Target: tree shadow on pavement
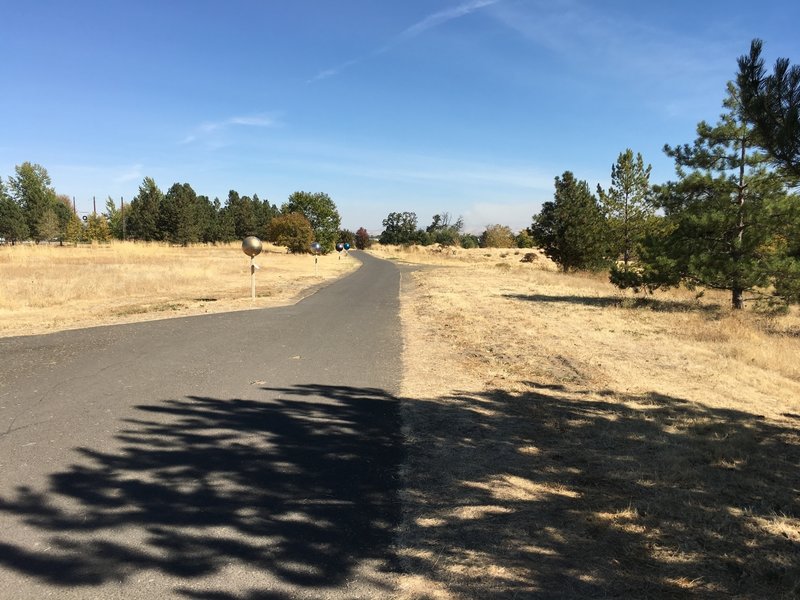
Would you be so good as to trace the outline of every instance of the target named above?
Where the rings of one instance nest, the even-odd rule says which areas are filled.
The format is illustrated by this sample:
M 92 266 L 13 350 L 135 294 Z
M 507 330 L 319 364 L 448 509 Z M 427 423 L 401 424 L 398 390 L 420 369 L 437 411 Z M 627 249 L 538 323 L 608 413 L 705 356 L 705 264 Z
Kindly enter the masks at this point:
M 51 474 L 47 489 L 17 488 L 14 497 L 0 498 L 0 512 L 46 537 L 48 552 L 18 543 L 0 542 L 0 565 L 54 586 L 93 586 L 132 579 L 139 571 L 154 570 L 185 583 L 219 573 L 233 563 L 247 573 L 259 573 L 274 580 L 275 588 L 262 586 L 247 598 L 296 597 L 302 589 L 306 597 L 324 597 L 353 578 L 365 562 L 373 561 L 389 572 L 393 567 L 389 550 L 399 517 L 397 472 L 401 458 L 397 400 L 382 390 L 310 385 L 266 390 L 270 399 L 264 401 L 191 397 L 135 407 L 136 417 L 125 421 L 109 450 L 87 447 L 77 448 L 78 459 L 69 469 Z M 222 600 L 242 597 L 225 591 L 193 591 L 190 585 L 175 588 L 183 596 Z
M 771 421 L 750 413 L 708 407 L 696 402 L 655 393 L 625 396 L 610 392 L 530 384 L 529 390 L 518 394 L 496 389 L 480 393 L 457 393 L 445 398 L 408 400 L 403 408 L 406 432 L 413 439 L 404 468 L 404 519 L 400 543 L 405 570 L 423 575 L 428 589 L 443 588 L 444 594 L 411 593 L 412 598 L 559 598 L 794 598 L 800 591 L 800 443 L 795 422 Z

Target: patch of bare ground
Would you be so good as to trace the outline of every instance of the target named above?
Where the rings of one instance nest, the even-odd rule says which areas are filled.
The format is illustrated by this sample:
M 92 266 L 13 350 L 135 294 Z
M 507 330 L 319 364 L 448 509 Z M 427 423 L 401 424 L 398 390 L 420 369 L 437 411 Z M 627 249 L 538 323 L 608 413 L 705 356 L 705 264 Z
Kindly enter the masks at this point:
M 356 268 L 358 262 L 352 258 L 340 260 L 338 255 L 319 256 L 316 270 L 312 255 L 290 255 L 284 248 L 265 244 L 263 253 L 256 258 L 256 299 L 251 299 L 249 258 L 242 253 L 240 243 L 178 247 L 155 243 L 116 242 L 104 245 L 63 246 L 33 245 L 0 246 L 0 336 L 29 335 L 82 327 L 275 306 L 290 303 L 320 285 Z
M 512 251 L 460 251 L 456 253 L 415 251 L 424 262 L 443 266 L 404 275 L 402 300 L 405 346 L 402 408 L 408 453 L 402 470 L 404 515 L 397 546 L 405 571 L 398 596 L 403 599 L 632 597 L 639 598 L 796 598 L 800 591 L 800 346 L 798 313 L 766 319 L 750 311 L 737 315 L 726 309 L 727 296 L 710 294 L 698 301 L 692 293 L 679 291 L 641 301 L 617 292 L 600 276 L 557 274 L 542 256 L 526 264 Z M 415 255 L 395 248 L 387 253 L 412 263 Z

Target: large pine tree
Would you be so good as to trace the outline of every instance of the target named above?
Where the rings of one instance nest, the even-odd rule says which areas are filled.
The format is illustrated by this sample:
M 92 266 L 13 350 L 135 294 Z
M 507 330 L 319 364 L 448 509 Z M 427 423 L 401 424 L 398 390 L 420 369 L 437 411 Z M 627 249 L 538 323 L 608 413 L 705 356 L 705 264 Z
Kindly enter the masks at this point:
M 162 233 L 159 228 L 159 218 L 160 206 L 163 199 L 163 194 L 152 178 L 146 176 L 139 188 L 139 192 L 131 202 L 129 214 L 127 218 L 128 229 L 127 234 L 136 239 L 147 241 L 158 240 L 162 239 Z
M 744 117 L 739 87 L 729 83 L 728 95 L 723 104 L 727 110 L 714 127 L 702 121 L 697 128 L 697 138 L 693 145 L 665 146 L 665 152 L 675 160 L 678 180 L 659 187 L 659 197 L 668 226 L 665 238 L 653 240 L 644 255 L 646 280 L 651 288 L 683 281 L 689 284 L 730 291 L 732 308 L 743 309 L 745 292 L 763 292 L 775 286 L 777 276 L 786 263 L 786 227 L 796 221 L 796 205 L 787 196 L 783 178 L 767 167 L 767 155 L 758 148 L 759 139 Z

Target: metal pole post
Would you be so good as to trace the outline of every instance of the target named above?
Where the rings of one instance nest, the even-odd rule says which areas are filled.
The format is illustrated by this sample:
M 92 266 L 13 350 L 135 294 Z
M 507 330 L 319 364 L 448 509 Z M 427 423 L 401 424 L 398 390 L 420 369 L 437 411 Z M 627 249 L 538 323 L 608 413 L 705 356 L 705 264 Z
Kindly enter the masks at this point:
M 254 257 L 251 257 L 251 263 L 250 267 L 251 273 L 251 300 L 255 300 L 256 296 L 255 272 Z

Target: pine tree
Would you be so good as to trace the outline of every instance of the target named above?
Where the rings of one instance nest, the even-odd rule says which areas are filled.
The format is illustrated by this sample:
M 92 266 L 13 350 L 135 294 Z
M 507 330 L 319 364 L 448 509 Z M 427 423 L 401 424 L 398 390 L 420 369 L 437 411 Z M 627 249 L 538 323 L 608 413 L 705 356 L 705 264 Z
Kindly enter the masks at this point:
M 679 180 L 660 187 L 658 191 L 667 224 L 664 238 L 651 240 L 645 255 L 644 277 L 649 289 L 681 282 L 730 291 L 733 309 L 744 308 L 744 293 L 765 290 L 776 283 L 778 273 L 787 263 L 785 236 L 787 224 L 797 223 L 796 204 L 787 197 L 783 178 L 767 167 L 768 156 L 758 149 L 758 138 L 744 118 L 739 89 L 733 84 L 728 84 L 728 95 L 723 104 L 727 110 L 713 127 L 702 121 L 697 128 L 698 137 L 692 146 L 665 147 L 665 152 L 675 160 Z
M 30 234 L 30 232 L 22 207 L 9 196 L 1 178 L 0 181 L 0 236 L 13 244 L 28 238 Z
M 534 217 L 530 232 L 538 246 L 542 248 L 545 254 L 560 266 L 564 272 L 575 270 L 596 270 L 606 265 L 607 225 L 596 198 L 592 195 L 586 182 L 576 180 L 571 171 L 565 171 L 563 175 L 555 178 L 555 192 L 553 201 L 545 202 L 539 214 Z
M 738 60 L 739 70 L 737 77 L 737 84 L 741 92 L 741 101 L 744 117 L 758 132 L 761 146 L 767 151 L 771 160 L 796 181 L 800 180 L 800 65 L 790 65 L 789 59 L 783 58 L 777 59 L 772 74 L 767 75 L 761 55 L 762 41 L 755 38 L 751 43 L 750 54 L 741 56 Z
M 110 229 L 107 221 L 105 215 L 93 214 L 88 216 L 85 232 L 86 239 L 95 242 L 106 242 L 110 239 L 111 235 Z
M 200 228 L 198 222 L 197 195 L 188 183 L 181 184 L 175 183 L 166 193 L 160 205 L 159 212 L 159 228 L 164 239 L 171 243 L 186 246 L 199 240 L 200 234 Z
M 79 242 L 84 241 L 85 237 L 84 226 L 80 218 L 73 212 L 71 215 L 70 219 L 67 223 L 65 230 L 65 241 L 76 246 Z
M 128 235 L 136 239 L 148 241 L 163 239 L 158 224 L 160 205 L 163 199 L 163 194 L 152 178 L 146 176 L 139 188 L 139 192 L 132 201 L 127 219 L 128 227 Z
M 638 269 L 632 268 L 631 261 L 637 258 L 637 250 L 652 223 L 655 212 L 652 202 L 649 178 L 652 165 L 645 166 L 641 154 L 637 153 L 635 158 L 631 149 L 627 149 L 619 155 L 611 170 L 611 185 L 606 192 L 599 184 L 597 188 L 599 200 L 608 224 L 608 239 L 610 255 L 615 261 L 611 268 L 611 282 L 620 287 L 629 287 L 638 280 Z M 622 266 L 615 263 L 621 258 Z

